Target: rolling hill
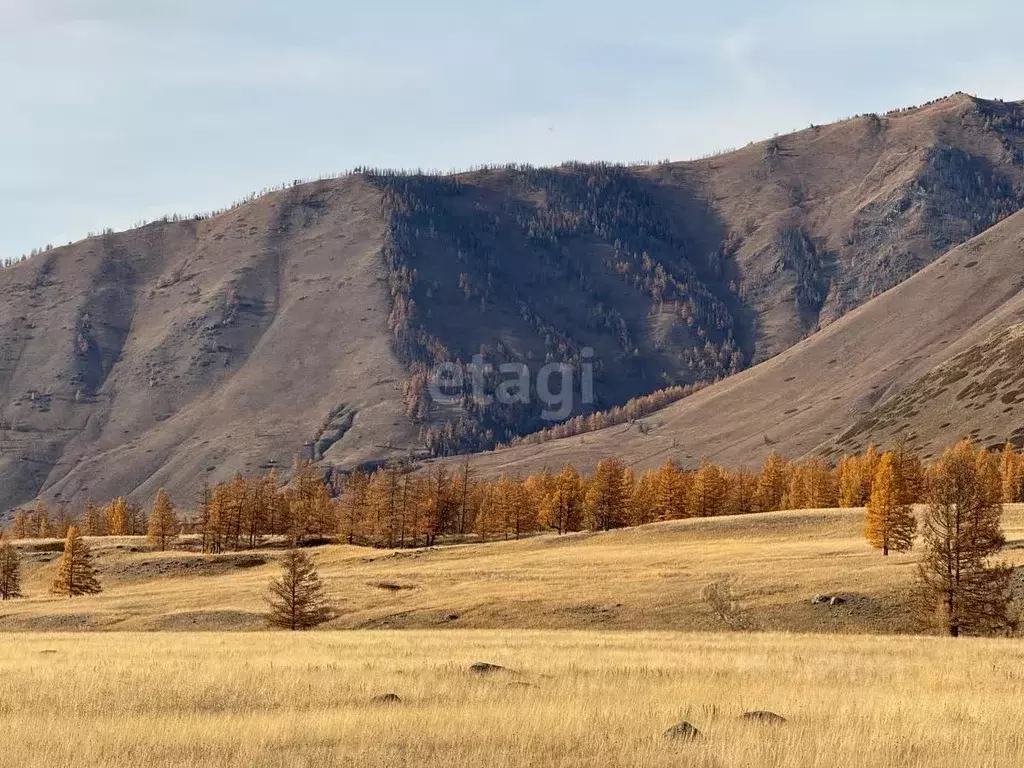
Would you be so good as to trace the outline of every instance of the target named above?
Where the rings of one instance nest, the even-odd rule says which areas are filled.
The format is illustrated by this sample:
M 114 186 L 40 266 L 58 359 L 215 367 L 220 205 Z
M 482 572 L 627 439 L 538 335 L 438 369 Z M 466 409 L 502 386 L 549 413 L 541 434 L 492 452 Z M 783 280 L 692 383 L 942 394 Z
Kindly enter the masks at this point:
M 580 361 L 584 348 L 596 350 L 596 407 L 608 407 L 668 384 L 723 382 L 667 410 L 648 435 L 587 436 L 584 451 L 550 443 L 541 458 L 527 452 L 485 454 L 487 466 L 523 467 L 606 450 L 665 453 L 666 440 L 683 455 L 750 462 L 770 443 L 791 454 L 823 449 L 902 385 L 928 375 L 946 356 L 982 342 L 983 316 L 943 314 L 926 328 L 934 356 L 916 348 L 921 337 L 903 333 L 901 374 L 877 379 L 858 360 L 907 326 L 904 305 L 870 303 L 896 313 L 837 343 L 866 301 L 911 277 L 958 244 L 971 241 L 925 271 L 945 270 L 943 302 L 973 291 L 986 306 L 1007 293 L 1007 272 L 984 267 L 1019 227 L 1024 197 L 1024 106 L 958 95 L 917 108 L 814 127 L 706 160 L 631 167 L 571 164 L 549 169 L 509 166 L 444 177 L 367 171 L 275 192 L 214 217 L 160 222 L 54 249 L 0 272 L 0 510 L 40 497 L 77 505 L 125 493 L 146 501 L 162 486 L 186 504 L 202 482 L 287 464 L 304 451 L 327 466 L 346 468 L 409 452 L 424 456 L 487 448 L 543 426 L 537 406 L 436 406 L 425 393 L 430 366 L 483 353 L 489 362 Z M 885 418 L 850 435 L 848 444 L 862 443 Z M 941 291 L 912 293 L 932 311 Z
M 769 631 L 865 634 L 897 634 L 921 631 L 912 610 L 918 550 L 883 557 L 863 540 L 864 509 L 824 509 L 685 520 L 598 533 L 544 534 L 522 539 L 392 551 L 340 545 L 312 548 L 323 583 L 338 602 L 338 616 L 327 626 L 348 629 L 563 629 L 717 631 L 738 628 L 712 610 L 701 596 L 703 588 L 729 575 L 744 627 Z M 62 541 L 22 540 L 25 599 L 4 604 L 0 617 L 0 631 L 143 631 L 258 630 L 264 626 L 266 584 L 278 573 L 282 542 L 271 542 L 259 549 L 213 555 L 200 553 L 197 537 L 183 537 L 170 552 L 153 551 L 141 537 L 102 537 L 89 539 L 104 592 L 75 601 L 49 595 Z M 1009 562 L 1019 564 L 1024 521 L 1024 505 L 1008 505 L 1003 521 Z M 842 607 L 811 603 L 816 594 L 845 596 Z

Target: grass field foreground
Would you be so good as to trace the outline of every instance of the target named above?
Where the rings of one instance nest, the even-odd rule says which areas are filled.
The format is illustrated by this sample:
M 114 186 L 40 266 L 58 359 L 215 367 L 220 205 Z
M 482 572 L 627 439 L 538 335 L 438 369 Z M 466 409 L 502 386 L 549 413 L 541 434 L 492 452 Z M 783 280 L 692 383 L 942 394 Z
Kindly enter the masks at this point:
M 870 766 L 1019 766 L 1024 739 L 1014 715 L 1024 694 L 1024 648 L 1016 641 L 899 637 L 517 631 L 356 632 L 291 633 L 0 634 L 0 717 L 4 735 L 0 766 L 101 765 L 111 768 L 178 766 L 601 766 L 816 766 L 834 768 Z M 661 733 L 683 718 L 702 731 L 694 742 L 673 742 Z M 768 709 L 788 718 L 779 725 L 739 720 L 744 710 Z M 503 665 L 504 671 L 477 675 L 468 668 L 477 660 Z M 402 701 L 388 706 L 373 699 L 394 692 Z

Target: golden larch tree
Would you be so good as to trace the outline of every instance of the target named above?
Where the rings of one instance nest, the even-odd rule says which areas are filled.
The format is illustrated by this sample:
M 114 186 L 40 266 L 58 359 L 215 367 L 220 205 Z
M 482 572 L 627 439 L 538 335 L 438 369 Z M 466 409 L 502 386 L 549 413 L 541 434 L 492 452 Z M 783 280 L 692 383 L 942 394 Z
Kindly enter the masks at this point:
M 386 466 L 378 470 L 371 476 L 368 488 L 368 521 L 374 543 L 389 547 L 395 546 L 399 538 L 400 522 L 399 518 L 403 469 L 397 462 L 389 462 Z M 426 499 L 426 481 L 423 481 L 423 500 L 416 514 L 422 514 Z M 424 527 L 419 524 L 413 528 Z
M 21 586 L 20 554 L 0 532 L 0 600 L 5 601 L 22 597 Z
M 515 488 L 518 484 L 518 479 L 514 480 L 503 473 L 494 485 L 494 493 L 491 499 L 495 509 L 495 520 L 506 541 L 512 533 L 514 522 L 516 501 L 515 497 L 516 493 Z
M 43 502 L 38 502 L 35 507 L 32 514 L 32 527 L 34 534 L 37 538 L 50 538 L 54 536 L 54 532 L 47 507 Z
M 676 520 L 688 517 L 690 513 L 687 507 L 692 479 L 691 475 L 680 470 L 671 459 L 667 459 L 656 471 L 656 490 L 658 498 L 658 519 L 663 520 Z
M 839 480 L 839 503 L 842 508 L 856 507 L 861 505 L 861 462 L 859 457 L 855 455 L 843 455 L 838 466 Z
M 1002 452 L 1000 465 L 1001 473 L 1002 499 L 1003 503 L 1019 503 L 1024 501 L 1024 463 L 1021 456 L 1010 443 L 1006 443 Z
M 869 543 L 874 547 L 882 550 L 886 557 L 890 551 L 907 551 L 912 547 L 917 528 L 917 522 L 911 506 L 904 502 L 903 480 L 895 456 L 892 452 L 887 452 L 881 458 L 878 464 L 866 513 L 865 535 Z
M 195 521 L 199 529 L 201 536 L 201 548 L 203 552 L 208 552 L 211 544 L 210 535 L 211 508 L 213 493 L 208 482 L 204 479 L 196 496 Z
M 323 584 L 313 563 L 307 553 L 300 549 L 293 547 L 286 552 L 281 564 L 282 568 L 281 576 L 271 582 L 267 597 L 269 608 L 267 620 L 271 626 L 292 631 L 311 629 L 331 619 L 333 614 Z
M 472 527 L 475 501 L 473 474 L 471 466 L 470 457 L 466 456 L 460 464 L 460 469 L 455 482 L 455 494 L 458 504 L 457 520 L 454 531 L 461 536 L 466 534 Z
M 649 470 L 643 474 L 635 481 L 629 505 L 629 524 L 635 526 L 644 525 L 655 522 L 658 518 L 659 512 L 659 490 L 658 475 L 656 470 Z
M 147 539 L 150 545 L 161 551 L 165 551 L 169 542 L 178 537 L 179 527 L 179 521 L 172 501 L 163 489 L 159 489 L 148 517 L 147 532 Z
M 348 544 L 354 544 L 359 536 L 362 535 L 367 512 L 367 496 L 369 479 L 365 472 L 355 469 L 346 479 L 339 511 L 339 531 Z
M 425 541 L 427 534 L 427 514 L 431 482 L 429 478 L 408 472 L 401 477 L 397 517 L 400 521 L 399 542 L 404 547 L 408 542 L 414 547 L 419 546 L 421 540 Z
M 742 515 L 758 512 L 758 502 L 757 495 L 758 477 L 750 471 L 740 470 L 727 475 L 727 483 L 729 491 L 728 496 L 726 514 Z
M 553 478 L 550 495 L 541 511 L 543 524 L 560 534 L 582 530 L 585 501 L 585 484 L 582 477 L 571 464 L 566 464 L 560 473 Z
M 919 455 L 911 449 L 909 440 L 904 434 L 898 440 L 892 452 L 896 470 L 899 474 L 901 481 L 901 503 L 910 504 L 923 503 L 925 499 L 926 487 L 926 477 L 924 465 Z
M 965 440 L 944 452 L 929 473 L 929 502 L 923 525 L 925 555 L 919 567 L 919 575 L 922 592 L 922 615 L 927 620 L 939 619 L 947 632 L 954 637 L 964 633 L 987 633 L 1012 628 L 1014 623 L 1010 613 L 1013 569 L 1008 565 L 993 563 L 990 559 L 1003 547 L 1005 540 L 1001 530 L 1002 490 L 997 460 L 983 449 L 976 450 L 970 441 Z
M 555 477 L 546 467 L 542 472 L 528 476 L 523 483 L 525 489 L 529 495 L 530 501 L 537 511 L 537 524 L 541 527 L 546 527 L 551 514 L 550 509 L 554 494 Z
M 423 526 L 427 546 L 433 545 L 438 537 L 452 530 L 453 523 L 457 524 L 459 501 L 453 479 L 442 464 L 437 464 L 427 474 L 428 481 L 423 506 Z
M 104 510 L 92 503 L 88 502 L 82 516 L 82 535 L 95 537 L 107 535 L 107 518 Z
M 77 528 L 73 526 L 69 530 L 65 541 L 64 552 L 58 563 L 58 571 L 50 590 L 52 594 L 70 597 L 99 593 L 101 589 L 93 566 L 91 550 L 80 534 Z
M 474 528 L 480 540 L 484 542 L 488 541 L 490 536 L 494 535 L 500 527 L 498 505 L 498 491 L 495 483 L 487 482 L 482 486 L 480 507 L 474 522 Z
M 725 513 L 729 489 L 726 475 L 720 467 L 704 459 L 700 468 L 694 476 L 690 492 L 690 502 L 688 506 L 692 514 L 699 517 L 707 517 L 718 516 Z
M 793 466 L 788 493 L 788 505 L 790 509 L 825 508 L 836 507 L 838 500 L 838 480 L 832 468 L 821 458 L 811 458 Z
M 273 504 L 273 499 L 277 492 L 276 483 L 272 474 L 268 474 L 252 478 L 247 480 L 247 488 L 243 510 L 243 525 L 248 537 L 248 548 L 253 549 L 260 545 L 264 535 L 268 534 L 269 520 Z
M 599 461 L 589 484 L 587 496 L 587 507 L 589 523 L 592 530 L 608 530 L 625 526 L 627 518 L 628 498 L 624 484 L 624 475 L 626 468 L 623 462 L 616 458 L 608 458 Z
M 308 536 L 322 536 L 331 531 L 335 530 L 336 526 L 330 519 L 331 510 L 330 495 L 325 486 L 321 470 L 314 463 L 296 458 L 294 462 L 291 477 L 286 491 L 291 515 L 291 529 L 289 533 L 293 539 L 299 541 Z
M 858 458 L 860 486 L 857 503 L 851 506 L 866 506 L 870 498 L 873 483 L 881 456 L 875 444 L 869 443 L 863 455 Z
M 275 491 L 268 500 L 267 521 L 268 533 L 274 535 L 283 535 L 292 529 L 292 518 L 287 493 L 283 488 L 279 488 L 275 471 L 272 469 L 268 471 L 267 480 L 268 485 L 272 485 Z
M 504 505 L 502 518 L 506 521 L 506 533 L 517 539 L 526 534 L 536 532 L 539 519 L 538 509 L 524 482 L 518 478 L 514 478 L 507 487 L 502 500 Z
M 757 493 L 759 509 L 764 512 L 778 511 L 782 509 L 784 496 L 786 495 L 789 484 L 789 477 L 791 470 L 787 462 L 780 457 L 776 452 L 772 451 L 762 467 L 758 479 Z
M 66 537 L 67 531 L 74 525 L 79 525 L 76 517 L 70 510 L 66 503 L 61 503 L 58 507 L 57 512 L 53 519 L 51 526 L 51 536 L 62 538 Z
M 123 496 L 115 499 L 110 502 L 105 509 L 105 513 L 107 521 L 107 530 L 110 536 L 122 536 L 129 535 L 129 516 L 130 512 L 127 500 Z
M 29 516 L 25 509 L 20 508 L 16 510 L 11 523 L 10 534 L 12 538 L 16 540 L 29 538 Z

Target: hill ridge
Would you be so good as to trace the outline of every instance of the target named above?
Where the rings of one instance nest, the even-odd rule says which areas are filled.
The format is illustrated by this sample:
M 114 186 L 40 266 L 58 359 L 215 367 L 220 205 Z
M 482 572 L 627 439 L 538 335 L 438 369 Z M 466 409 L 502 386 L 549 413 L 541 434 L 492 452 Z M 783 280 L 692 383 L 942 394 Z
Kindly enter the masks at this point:
M 781 136 L 712 159 L 631 167 L 571 164 L 549 169 L 484 169 L 447 177 L 356 174 L 282 189 L 210 218 L 164 222 L 55 249 L 0 273 L 0 510 L 40 498 L 79 505 L 129 491 L 144 502 L 162 485 L 187 503 L 203 481 L 288 464 L 297 453 L 341 469 L 403 455 L 445 454 L 486 448 L 543 426 L 536 407 L 479 410 L 471 402 L 440 408 L 425 393 L 430 366 L 485 351 L 491 363 L 574 360 L 584 346 L 597 350 L 596 409 L 613 406 L 668 385 L 703 384 L 772 358 L 1021 208 L 1024 196 L 1024 106 L 958 96 L 905 113 L 863 117 Z

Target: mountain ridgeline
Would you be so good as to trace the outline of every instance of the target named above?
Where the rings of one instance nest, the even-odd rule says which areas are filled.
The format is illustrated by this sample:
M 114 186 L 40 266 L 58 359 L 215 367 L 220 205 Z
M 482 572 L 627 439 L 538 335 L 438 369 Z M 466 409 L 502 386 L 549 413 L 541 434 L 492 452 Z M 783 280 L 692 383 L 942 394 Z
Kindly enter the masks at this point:
M 540 401 L 480 404 L 465 384 L 443 405 L 429 396 L 430 370 L 437 364 L 482 358 L 489 365 L 567 362 L 576 373 L 573 418 L 672 386 L 699 389 L 778 355 L 1024 207 L 1024 106 L 957 95 L 925 106 L 819 126 L 700 161 L 630 166 L 572 163 L 554 168 L 511 166 L 444 176 L 367 171 L 276 191 L 213 217 L 161 222 L 47 251 L 0 273 L 0 510 L 40 497 L 79 505 L 127 493 L 147 501 L 162 486 L 185 504 L 201 483 L 288 463 L 304 451 L 328 467 L 346 469 L 402 456 L 429 457 L 486 449 L 547 426 Z M 584 403 L 579 388 L 585 363 L 593 365 L 594 403 Z M 485 386 L 493 392 L 502 377 L 490 373 Z

